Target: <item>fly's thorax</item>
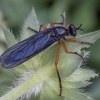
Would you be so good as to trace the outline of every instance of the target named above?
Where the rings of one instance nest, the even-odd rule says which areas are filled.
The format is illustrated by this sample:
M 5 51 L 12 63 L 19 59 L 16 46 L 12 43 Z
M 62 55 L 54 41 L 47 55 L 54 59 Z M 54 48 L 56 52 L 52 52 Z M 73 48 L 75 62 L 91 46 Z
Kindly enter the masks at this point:
M 53 30 L 53 35 L 57 36 L 61 38 L 69 35 L 69 32 L 65 29 L 67 28 L 61 27 L 55 27 Z

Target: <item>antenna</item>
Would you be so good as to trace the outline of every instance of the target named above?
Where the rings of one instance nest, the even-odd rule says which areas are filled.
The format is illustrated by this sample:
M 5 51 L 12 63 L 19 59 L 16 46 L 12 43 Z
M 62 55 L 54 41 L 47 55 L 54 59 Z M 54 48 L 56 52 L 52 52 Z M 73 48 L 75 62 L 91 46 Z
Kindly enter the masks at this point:
M 77 28 L 75 29 L 78 30 L 82 30 L 83 32 L 83 29 L 81 29 L 82 24 L 79 24 L 81 25 Z

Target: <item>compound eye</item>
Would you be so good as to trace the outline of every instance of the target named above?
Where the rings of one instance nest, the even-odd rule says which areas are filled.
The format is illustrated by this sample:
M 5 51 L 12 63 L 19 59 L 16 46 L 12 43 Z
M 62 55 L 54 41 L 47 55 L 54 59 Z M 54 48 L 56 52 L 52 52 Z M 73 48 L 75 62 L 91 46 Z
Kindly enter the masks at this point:
M 76 31 L 73 31 L 74 32 L 70 34 L 73 36 L 76 36 Z
M 68 24 L 66 27 L 66 28 L 69 32 L 70 35 L 75 36 L 76 36 L 76 29 L 74 25 L 72 24 Z
M 74 25 L 71 25 L 70 28 L 70 32 L 72 36 L 76 36 L 76 29 Z

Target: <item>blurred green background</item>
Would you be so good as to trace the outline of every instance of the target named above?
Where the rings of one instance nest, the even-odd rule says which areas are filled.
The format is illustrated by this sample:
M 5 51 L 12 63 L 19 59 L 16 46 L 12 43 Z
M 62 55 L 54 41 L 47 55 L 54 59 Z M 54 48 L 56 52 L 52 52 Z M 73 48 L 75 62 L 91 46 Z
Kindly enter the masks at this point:
M 21 27 L 28 16 L 28 15 L 31 10 L 34 6 L 37 16 L 41 23 L 45 24 L 50 23 L 57 20 L 64 11 L 66 12 L 66 24 L 71 23 L 75 25 L 77 28 L 80 24 L 84 24 L 82 26 L 83 32 L 81 31 L 77 32 L 80 34 L 83 34 L 94 31 L 99 30 L 100 30 L 100 0 L 0 0 L 0 24 L 1 24 L 10 28 L 13 32 L 16 38 L 17 37 L 18 37 L 20 33 Z M 96 69 L 94 70 L 98 73 L 100 73 L 100 38 L 93 46 L 88 49 L 89 50 L 91 50 L 90 57 L 88 60 L 87 65 L 89 68 Z M 93 84 L 89 86 L 85 89 L 88 92 L 90 92 L 95 100 L 100 100 L 100 77 L 99 77 L 92 80 L 90 81 L 93 81 Z M 13 77 L 9 76 L 9 72 L 7 75 L 6 71 L 4 72 L 0 67 L 0 94 L 1 94 L 6 90 L 8 86 L 10 86 Z M 4 36 L 3 36 L 0 31 L 0 56 L 5 49 L 6 51 L 7 46 L 5 42 Z

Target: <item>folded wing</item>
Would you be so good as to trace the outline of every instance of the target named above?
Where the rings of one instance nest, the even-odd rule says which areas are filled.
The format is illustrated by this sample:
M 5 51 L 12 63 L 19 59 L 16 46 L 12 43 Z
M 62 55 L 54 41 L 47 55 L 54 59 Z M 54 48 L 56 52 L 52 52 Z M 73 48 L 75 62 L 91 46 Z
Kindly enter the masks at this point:
M 51 37 L 50 36 L 51 30 L 47 29 L 49 30 L 45 30 L 38 33 L 18 43 L 8 49 L 1 55 L 0 59 L 1 65 L 5 68 L 11 68 L 16 66 L 24 62 L 33 57 L 44 50 L 45 49 L 55 42 L 56 40 Z

